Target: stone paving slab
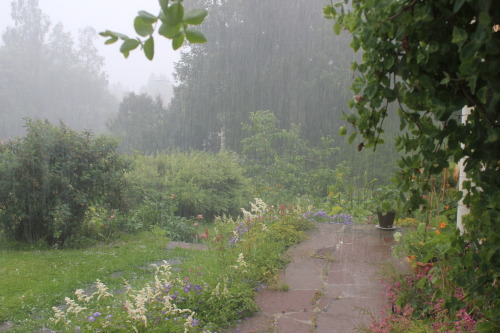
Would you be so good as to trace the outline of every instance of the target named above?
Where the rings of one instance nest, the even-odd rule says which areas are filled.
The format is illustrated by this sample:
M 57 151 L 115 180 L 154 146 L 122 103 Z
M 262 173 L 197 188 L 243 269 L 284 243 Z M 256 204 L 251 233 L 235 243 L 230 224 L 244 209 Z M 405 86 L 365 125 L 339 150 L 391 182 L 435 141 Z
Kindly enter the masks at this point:
M 373 225 L 344 225 L 318 224 L 318 229 L 310 233 L 307 240 L 289 249 L 288 254 L 292 261 L 280 275 L 280 281 L 290 287 L 288 292 L 263 290 L 256 295 L 256 302 L 261 309 L 257 315 L 241 323 L 238 327 L 227 330 L 224 332 L 257 333 L 345 333 L 354 332 L 359 325 L 369 324 L 370 317 L 367 313 L 378 315 L 385 305 L 384 288 L 380 279 L 379 272 L 381 265 L 395 262 L 392 258 L 393 232 L 378 229 Z

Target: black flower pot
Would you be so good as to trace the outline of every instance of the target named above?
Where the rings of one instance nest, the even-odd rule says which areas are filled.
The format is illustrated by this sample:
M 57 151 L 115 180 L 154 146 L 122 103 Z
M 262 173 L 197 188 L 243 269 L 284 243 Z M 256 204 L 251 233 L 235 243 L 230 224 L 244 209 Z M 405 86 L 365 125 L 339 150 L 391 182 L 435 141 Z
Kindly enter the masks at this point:
M 381 228 L 392 228 L 394 223 L 396 212 L 394 211 L 390 211 L 385 214 L 385 216 L 382 212 L 378 212 L 377 214 L 378 216 L 379 226 Z

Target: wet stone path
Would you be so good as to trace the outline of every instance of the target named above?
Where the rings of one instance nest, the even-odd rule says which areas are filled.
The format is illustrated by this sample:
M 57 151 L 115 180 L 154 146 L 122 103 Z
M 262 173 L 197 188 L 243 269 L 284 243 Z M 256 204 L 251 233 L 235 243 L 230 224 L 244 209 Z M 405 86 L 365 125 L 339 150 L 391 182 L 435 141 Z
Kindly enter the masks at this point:
M 290 249 L 288 253 L 292 261 L 280 275 L 280 282 L 289 285 L 289 291 L 263 290 L 257 294 L 256 301 L 261 309 L 255 316 L 241 323 L 239 327 L 233 328 L 225 332 L 255 333 L 347 333 L 356 331 L 356 327 L 370 323 L 370 317 L 367 312 L 378 315 L 385 305 L 384 287 L 380 278 L 380 268 L 385 264 L 394 262 L 392 258 L 393 232 L 378 229 L 373 225 L 348 225 L 318 224 L 318 230 L 311 233 L 306 241 Z

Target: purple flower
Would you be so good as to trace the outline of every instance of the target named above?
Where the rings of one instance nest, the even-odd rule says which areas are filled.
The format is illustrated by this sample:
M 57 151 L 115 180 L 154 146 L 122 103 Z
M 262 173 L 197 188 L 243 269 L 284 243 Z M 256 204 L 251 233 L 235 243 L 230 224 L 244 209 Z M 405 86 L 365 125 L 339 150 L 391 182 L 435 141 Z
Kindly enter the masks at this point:
M 95 321 L 95 317 L 91 316 L 88 318 L 88 322 L 94 322 Z
M 93 317 L 97 317 L 101 316 L 101 313 L 99 312 L 95 312 L 97 313 L 94 313 Z
M 192 288 L 192 284 L 191 283 L 183 287 L 183 289 L 184 293 L 188 293 L 191 289 Z
M 326 218 L 327 216 L 327 214 L 323 211 L 321 210 L 319 211 L 313 216 L 317 217 Z

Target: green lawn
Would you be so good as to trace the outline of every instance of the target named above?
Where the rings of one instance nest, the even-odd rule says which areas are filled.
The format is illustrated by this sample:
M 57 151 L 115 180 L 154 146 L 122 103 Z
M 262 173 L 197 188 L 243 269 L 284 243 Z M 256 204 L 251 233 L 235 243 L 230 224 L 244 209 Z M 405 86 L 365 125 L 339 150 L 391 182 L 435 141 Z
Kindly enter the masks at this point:
M 149 233 L 143 233 L 115 243 L 96 246 L 87 249 L 77 250 L 73 249 L 55 250 L 18 250 L 8 249 L 0 243 L 0 323 L 10 321 L 16 324 L 16 331 L 23 332 L 32 330 L 43 324 L 52 314 L 51 307 L 63 303 L 66 296 L 71 297 L 76 289 L 83 288 L 94 283 L 96 279 L 100 279 L 111 288 L 120 286 L 124 278 L 130 280 L 139 279 L 143 276 L 148 275 L 148 271 L 141 267 L 148 263 L 176 256 L 176 252 L 165 252 L 165 246 L 168 240 L 163 237 L 157 237 Z

